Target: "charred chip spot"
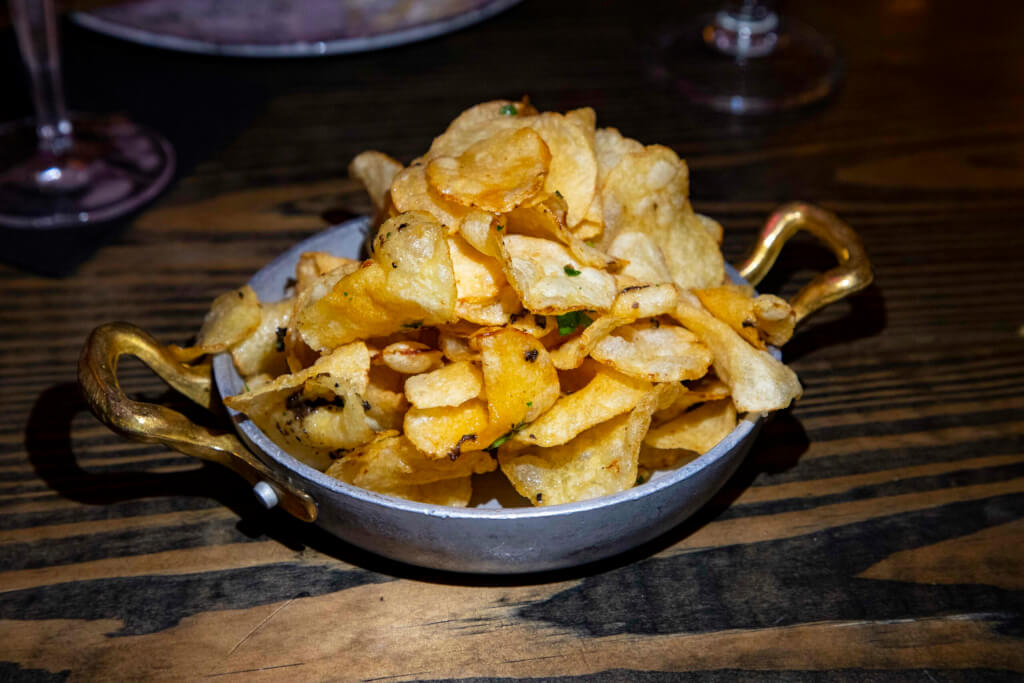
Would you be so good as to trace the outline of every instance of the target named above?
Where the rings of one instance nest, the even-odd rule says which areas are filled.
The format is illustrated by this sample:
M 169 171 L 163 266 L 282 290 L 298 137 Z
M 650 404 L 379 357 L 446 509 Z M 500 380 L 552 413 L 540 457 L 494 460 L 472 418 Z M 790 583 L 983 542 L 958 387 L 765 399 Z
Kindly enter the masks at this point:
M 534 315 L 534 321 L 536 326 L 541 329 L 546 329 L 547 321 L 546 317 L 542 315 Z
M 619 292 L 623 294 L 633 291 L 636 291 L 646 289 L 651 285 L 633 285 L 624 288 Z
M 744 319 L 740 325 L 744 328 L 751 328 L 755 327 L 755 322 L 752 320 L 748 319 Z
M 538 492 L 535 497 L 537 502 L 542 502 L 543 498 L 543 494 L 540 492 Z
M 284 327 L 277 327 L 275 333 L 276 337 L 275 344 L 275 350 L 281 352 L 279 351 L 284 351 L 284 340 L 289 328 Z
M 639 303 L 637 302 L 633 302 L 631 306 L 632 310 L 633 308 L 634 310 L 639 308 Z
M 448 454 L 448 456 L 451 461 L 455 461 L 460 457 L 462 445 L 467 442 L 476 440 L 476 433 L 463 434 Z
M 524 360 L 527 362 L 535 362 L 538 357 L 539 353 L 536 349 L 528 349 L 524 354 Z

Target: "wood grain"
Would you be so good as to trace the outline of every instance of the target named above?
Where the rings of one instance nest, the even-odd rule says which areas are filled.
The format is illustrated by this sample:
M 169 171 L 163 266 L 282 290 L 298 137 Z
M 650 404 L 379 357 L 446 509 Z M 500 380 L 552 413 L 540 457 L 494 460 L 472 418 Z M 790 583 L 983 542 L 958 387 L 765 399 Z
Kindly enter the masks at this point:
M 0 285 L 0 680 L 253 680 L 922 681 L 1019 681 L 1024 672 L 1024 252 L 1023 6 L 1003 0 L 981 10 L 914 0 L 875 0 L 858 4 L 791 2 L 786 8 L 832 37 L 846 51 L 847 77 L 835 98 L 806 111 L 745 121 L 702 112 L 648 77 L 657 31 L 699 11 L 699 3 L 528 2 L 467 31 L 382 52 L 325 59 L 252 61 L 219 59 L 145 49 L 65 26 L 69 98 L 76 109 L 126 112 L 168 134 L 179 155 L 179 170 L 172 188 L 148 209 L 120 223 L 59 235 L 2 234 Z M 677 529 L 629 554 L 587 567 L 526 577 L 476 577 L 433 572 L 386 561 L 276 512 L 262 510 L 234 475 L 157 446 L 125 442 L 88 415 L 74 380 L 78 351 L 92 327 L 118 318 L 140 325 L 167 343 L 189 340 L 213 297 L 235 286 L 289 246 L 334 222 L 368 211 L 369 203 L 345 170 L 354 153 L 372 147 L 409 161 L 459 110 L 484 99 L 527 94 L 545 110 L 593 105 L 601 122 L 647 142 L 669 144 L 689 161 L 694 205 L 726 225 L 726 257 L 738 262 L 765 215 L 784 200 L 812 200 L 841 214 L 861 234 L 877 274 L 872 288 L 815 316 L 784 351 L 806 387 L 802 401 L 769 423 L 739 471 L 709 504 Z M 786 250 L 763 288 L 789 295 L 831 261 L 826 251 L 800 239 Z M 141 364 L 127 362 L 120 375 L 129 392 L 149 400 L 174 400 Z M 28 95 L 9 77 L 0 120 L 28 113 Z M 10 30 L 0 34 L 1 57 L 15 74 L 16 51 Z

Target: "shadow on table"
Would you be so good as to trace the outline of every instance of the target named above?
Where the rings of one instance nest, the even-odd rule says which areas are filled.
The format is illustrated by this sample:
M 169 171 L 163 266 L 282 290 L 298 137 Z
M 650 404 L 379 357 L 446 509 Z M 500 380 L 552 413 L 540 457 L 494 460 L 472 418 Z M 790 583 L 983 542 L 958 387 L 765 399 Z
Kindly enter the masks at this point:
M 421 568 L 378 556 L 341 540 L 316 525 L 300 522 L 278 509 L 266 511 L 255 501 L 248 483 L 227 469 L 209 464 L 182 472 L 115 471 L 93 472 L 83 468 L 75 455 L 72 439 L 72 420 L 89 410 L 75 382 L 51 386 L 40 395 L 31 412 L 25 431 L 25 444 L 29 459 L 39 478 L 61 496 L 87 505 L 106 505 L 155 497 L 191 496 L 212 498 L 239 515 L 238 531 L 249 538 L 268 537 L 294 550 L 309 548 L 368 571 L 397 578 L 461 585 L 518 585 L 562 581 L 605 572 L 654 555 L 692 535 L 720 516 L 763 473 L 781 472 L 794 466 L 810 444 L 801 425 L 789 412 L 780 413 L 765 426 L 747 458 L 720 492 L 693 516 L 660 537 L 613 558 L 573 568 L 530 574 L 498 576 L 462 574 Z M 175 408 L 195 421 L 209 424 L 211 416 L 174 393 L 153 397 L 138 397 Z

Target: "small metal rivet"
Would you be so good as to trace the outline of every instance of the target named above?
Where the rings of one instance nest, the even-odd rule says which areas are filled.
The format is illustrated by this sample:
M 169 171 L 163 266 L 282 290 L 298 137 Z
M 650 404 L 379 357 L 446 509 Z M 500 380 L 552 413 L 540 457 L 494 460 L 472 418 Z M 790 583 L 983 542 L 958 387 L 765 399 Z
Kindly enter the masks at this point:
M 253 487 L 253 491 L 257 498 L 267 509 L 271 509 L 278 505 L 279 500 L 275 490 L 266 481 L 260 481 Z

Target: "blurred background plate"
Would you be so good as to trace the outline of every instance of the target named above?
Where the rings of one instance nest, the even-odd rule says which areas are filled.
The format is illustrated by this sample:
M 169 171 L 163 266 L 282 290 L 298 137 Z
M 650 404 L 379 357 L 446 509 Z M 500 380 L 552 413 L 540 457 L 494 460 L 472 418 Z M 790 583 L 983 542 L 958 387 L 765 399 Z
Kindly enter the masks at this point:
M 421 40 L 458 30 L 488 18 L 516 4 L 520 0 L 248 0 L 244 2 L 229 0 L 138 0 L 74 13 L 73 20 L 84 27 L 119 38 L 147 45 L 182 51 L 245 57 L 300 57 L 358 52 L 383 48 Z

